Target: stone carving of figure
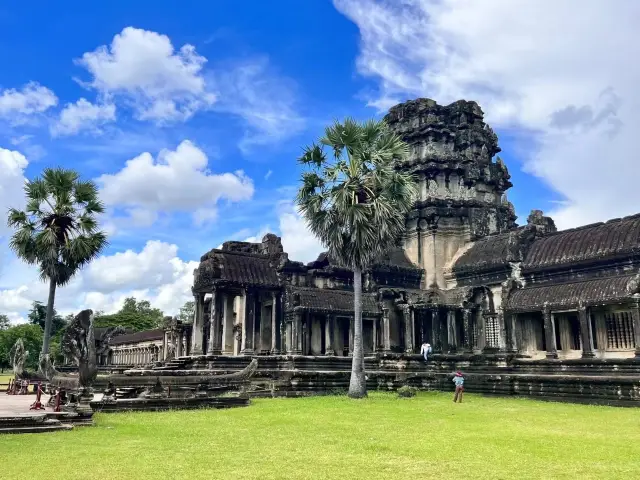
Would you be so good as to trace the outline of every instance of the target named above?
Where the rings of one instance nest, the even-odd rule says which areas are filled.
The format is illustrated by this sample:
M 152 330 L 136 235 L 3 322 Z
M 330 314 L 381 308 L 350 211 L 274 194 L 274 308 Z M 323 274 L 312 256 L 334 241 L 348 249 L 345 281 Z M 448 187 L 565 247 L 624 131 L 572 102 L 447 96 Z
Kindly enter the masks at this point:
M 23 375 L 25 362 L 28 356 L 29 352 L 25 350 L 24 345 L 22 338 L 18 338 L 15 343 L 10 350 L 9 354 L 11 359 L 14 375 L 18 378 Z

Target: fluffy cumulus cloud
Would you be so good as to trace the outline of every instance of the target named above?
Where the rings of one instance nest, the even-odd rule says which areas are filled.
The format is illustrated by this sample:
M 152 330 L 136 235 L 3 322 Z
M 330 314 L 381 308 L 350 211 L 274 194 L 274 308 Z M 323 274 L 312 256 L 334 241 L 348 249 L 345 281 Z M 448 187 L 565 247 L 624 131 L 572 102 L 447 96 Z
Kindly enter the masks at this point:
M 288 253 L 291 260 L 297 261 L 301 261 L 306 263 L 316 259 L 321 252 L 325 250 L 319 241 L 308 229 L 306 223 L 297 210 L 294 204 L 288 201 L 280 202 L 277 208 L 279 221 L 279 229 L 282 240 L 284 250 Z
M 27 158 L 21 153 L 17 151 L 5 149 L 0 146 L 0 211 L 4 216 L 9 208 L 21 208 L 24 204 L 24 191 L 23 189 L 25 180 L 24 171 L 28 164 Z M 10 232 L 3 217 L 0 222 L 0 242 L 4 241 Z
M 68 285 L 59 289 L 56 298 L 56 309 L 63 314 L 72 313 L 88 307 L 95 311 L 102 310 L 108 313 L 117 311 L 123 304 L 125 298 L 129 296 L 149 300 L 153 306 L 161 309 L 168 315 L 177 314 L 181 306 L 190 299 L 193 279 L 193 272 L 198 263 L 180 260 L 176 245 L 151 240 L 139 251 L 128 250 L 111 255 L 100 257 L 88 267 L 80 272 Z M 16 322 L 24 320 L 33 300 L 46 301 L 47 295 L 47 286 L 38 280 L 34 270 L 30 270 L 16 278 L 13 283 L 0 291 L 0 311 L 5 312 Z M 19 270 L 20 265 L 16 259 L 15 265 Z
M 57 105 L 58 99 L 54 93 L 49 89 L 35 82 L 31 82 L 19 89 L 13 88 L 4 90 L 0 89 L 0 117 L 9 117 L 13 123 L 20 123 L 30 116 L 36 114 L 40 114 Z
M 234 115 L 241 119 L 245 127 L 245 133 L 239 147 L 246 152 L 259 145 L 271 144 L 287 139 L 300 132 L 305 127 L 305 120 L 297 111 L 296 85 L 292 80 L 277 73 L 270 64 L 266 56 L 219 69 L 211 75 L 211 81 L 220 93 L 219 101 L 216 106 L 216 110 Z
M 254 190 L 253 182 L 242 171 L 213 174 L 208 169 L 208 159 L 205 153 L 190 141 L 185 140 L 174 150 L 161 151 L 156 159 L 149 153 L 144 153 L 126 162 L 123 169 L 114 174 L 105 174 L 97 179 L 101 189 L 101 198 L 108 206 L 126 208 L 133 219 L 148 225 L 153 223 L 158 214 L 168 212 L 193 212 L 193 221 L 199 225 L 215 218 L 216 206 L 219 200 L 238 201 L 247 200 L 252 197 Z
M 86 68 L 92 76 L 89 85 L 105 95 L 114 95 L 123 98 L 134 108 L 137 118 L 162 122 L 188 119 L 198 110 L 209 107 L 216 101 L 216 96 L 207 86 L 201 71 L 207 59 L 197 53 L 194 46 L 186 44 L 176 51 L 169 37 L 155 32 L 131 27 L 127 27 L 114 37 L 109 46 L 104 45 L 91 52 L 84 53 L 77 63 Z
M 100 132 L 100 126 L 109 122 L 115 121 L 116 117 L 116 109 L 115 105 L 107 103 L 103 104 L 93 104 L 84 98 L 80 98 L 77 102 L 67 104 L 60 113 L 58 121 L 51 128 L 51 133 L 55 136 L 72 135 L 84 130 L 96 133 Z
M 561 228 L 637 212 L 640 201 L 640 189 L 636 188 L 635 136 L 640 127 L 640 63 L 629 60 L 637 58 L 640 52 L 634 19 L 640 18 L 640 3 L 623 0 L 584 0 L 577 5 L 574 0 L 485 0 L 406 0 L 402 2 L 383 0 L 334 0 L 334 5 L 360 28 L 361 43 L 357 66 L 360 73 L 379 81 L 379 91 L 369 99 L 371 104 L 383 110 L 410 97 L 425 96 L 447 103 L 462 98 L 479 101 L 493 127 L 515 130 L 525 140 L 530 140 L 535 147 L 524 161 L 526 170 L 540 177 L 566 199 L 552 213 Z

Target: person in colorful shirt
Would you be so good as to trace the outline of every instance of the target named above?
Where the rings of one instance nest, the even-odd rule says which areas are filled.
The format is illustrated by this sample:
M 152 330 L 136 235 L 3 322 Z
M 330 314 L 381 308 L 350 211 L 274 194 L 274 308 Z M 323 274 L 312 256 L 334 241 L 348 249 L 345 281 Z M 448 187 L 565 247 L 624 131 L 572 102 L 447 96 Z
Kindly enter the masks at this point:
M 464 388 L 464 377 L 459 370 L 454 376 L 453 381 L 455 385 L 454 403 L 457 401 L 462 404 L 462 400 Z

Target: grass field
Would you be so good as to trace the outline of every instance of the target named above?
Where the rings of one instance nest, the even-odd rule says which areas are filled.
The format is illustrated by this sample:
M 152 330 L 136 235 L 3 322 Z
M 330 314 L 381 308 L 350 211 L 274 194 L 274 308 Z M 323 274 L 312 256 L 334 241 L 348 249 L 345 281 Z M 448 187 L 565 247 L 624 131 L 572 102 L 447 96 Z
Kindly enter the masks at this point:
M 49 479 L 255 479 L 394 479 L 449 478 L 492 479 L 567 479 L 640 478 L 640 424 L 637 410 L 548 403 L 519 399 L 497 399 L 466 395 L 464 404 L 454 404 L 449 394 L 427 393 L 411 399 L 399 399 L 390 394 L 373 393 L 367 400 L 353 401 L 343 397 L 317 397 L 301 399 L 258 399 L 249 408 L 151 413 L 95 414 L 96 427 L 77 428 L 73 431 L 38 435 L 0 436 L 0 462 L 3 480 L 24 478 L 26 465 L 33 465 Z
M 9 383 L 10 379 L 11 379 L 14 377 L 13 373 L 10 373 L 6 372 L 2 374 L 0 374 L 0 384 L 5 384 Z

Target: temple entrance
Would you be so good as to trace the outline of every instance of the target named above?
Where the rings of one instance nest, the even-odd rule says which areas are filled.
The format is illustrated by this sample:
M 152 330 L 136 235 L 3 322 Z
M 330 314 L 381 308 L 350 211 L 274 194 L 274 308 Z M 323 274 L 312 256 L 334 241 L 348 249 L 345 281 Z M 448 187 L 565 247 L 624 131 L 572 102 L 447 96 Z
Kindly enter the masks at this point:
M 431 311 L 423 310 L 416 310 L 414 314 L 414 352 L 419 352 L 421 347 L 422 343 L 427 342 L 434 346 L 433 337 L 433 315 Z
M 374 352 L 374 331 L 373 324 L 374 320 L 367 319 L 363 319 L 362 323 L 363 325 L 363 348 L 364 354 L 369 354 Z
M 349 349 L 350 319 L 346 317 L 336 317 L 335 346 L 335 354 L 338 356 L 349 356 Z
M 546 352 L 546 341 L 544 329 L 544 322 L 542 312 L 531 312 L 524 314 L 518 314 L 516 321 L 516 340 L 519 352 L 531 354 L 537 354 L 540 352 Z

